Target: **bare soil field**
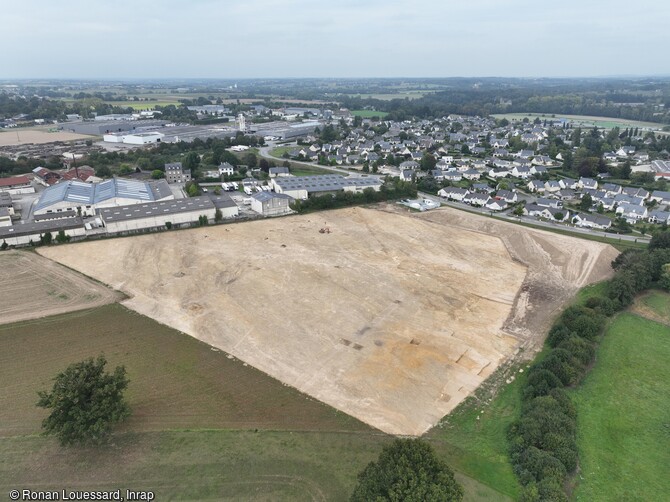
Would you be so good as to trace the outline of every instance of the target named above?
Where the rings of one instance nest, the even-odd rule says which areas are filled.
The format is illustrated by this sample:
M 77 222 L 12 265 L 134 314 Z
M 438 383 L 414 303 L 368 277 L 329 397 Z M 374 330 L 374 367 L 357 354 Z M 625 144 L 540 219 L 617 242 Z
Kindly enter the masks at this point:
M 544 336 L 543 327 L 580 286 L 606 278 L 615 250 L 609 246 L 501 223 L 447 209 L 419 215 L 398 212 L 389 205 L 382 209 L 354 208 L 317 214 L 102 241 L 41 248 L 40 253 L 95 278 L 132 296 L 124 305 L 230 353 L 287 384 L 388 433 L 421 435 L 464 399 L 505 360 Z M 327 225 L 332 233 L 318 232 Z
M 10 323 L 95 307 L 118 301 L 122 298 L 121 294 L 39 255 L 34 253 L 14 251 L 5 251 L 0 253 L 0 283 L 6 286 L 0 302 L 0 324 Z
M 587 285 L 604 280 L 612 276 L 611 263 L 620 252 L 610 245 L 526 227 L 449 208 L 444 207 L 439 210 L 421 213 L 418 218 L 445 226 L 453 231 L 464 229 L 482 233 L 487 236 L 498 236 L 514 261 L 527 267 L 527 275 L 521 287 L 510 316 L 504 324 L 505 331 L 514 334 L 526 349 L 535 350 L 541 348 L 545 335 L 554 319 L 573 298 L 577 291 Z
M 62 131 L 56 132 L 50 132 L 46 129 L 34 129 L 14 128 L 9 130 L 0 131 L 0 147 L 24 145 L 25 144 L 43 144 L 61 141 L 69 141 L 91 139 L 91 136 Z

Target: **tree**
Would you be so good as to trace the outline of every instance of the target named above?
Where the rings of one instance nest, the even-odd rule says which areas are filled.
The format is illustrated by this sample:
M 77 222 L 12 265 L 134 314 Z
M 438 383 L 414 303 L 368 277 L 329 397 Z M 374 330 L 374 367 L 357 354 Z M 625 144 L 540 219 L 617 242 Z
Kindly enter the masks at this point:
M 99 166 L 95 171 L 95 176 L 99 177 L 100 178 L 108 178 L 112 177 L 112 173 L 111 169 L 107 166 Z
M 165 176 L 164 172 L 158 169 L 154 170 L 153 170 L 151 174 L 152 179 L 160 179 L 165 178 Z
M 101 354 L 96 360 L 92 358 L 71 365 L 63 372 L 57 375 L 51 392 L 38 391 L 39 399 L 37 406 L 53 410 L 50 415 L 43 420 L 44 435 L 56 435 L 62 445 L 96 443 L 103 441 L 109 434 L 113 425 L 125 419 L 131 413 L 122 393 L 129 384 L 124 366 L 117 366 L 112 374 L 104 371 L 107 361 Z
M 192 171 L 196 169 L 200 162 L 200 157 L 198 153 L 194 151 L 190 151 L 185 157 L 183 161 L 183 168 L 188 170 L 192 170 Z
M 223 218 L 221 210 L 217 208 L 215 212 L 214 221 L 217 223 L 221 222 Z
M 584 194 L 580 202 L 579 206 L 580 210 L 585 211 L 589 211 L 593 204 L 593 200 L 591 195 L 587 193 L 588 194 Z
M 65 243 L 70 241 L 70 236 L 65 234 L 64 230 L 60 230 L 55 238 L 56 242 L 61 243 Z
M 397 439 L 383 449 L 377 462 L 371 462 L 358 476 L 358 483 L 351 497 L 351 501 L 461 501 L 463 497 L 463 488 L 457 483 L 451 470 L 445 463 L 438 459 L 430 445 L 418 439 Z
M 49 232 L 44 233 L 46 234 L 40 235 L 40 244 L 45 245 L 50 245 L 52 242 L 53 237 L 51 233 Z
M 8 248 L 8 244 L 7 243 L 4 239 L 2 245 L 0 245 L 0 250 L 6 250 Z

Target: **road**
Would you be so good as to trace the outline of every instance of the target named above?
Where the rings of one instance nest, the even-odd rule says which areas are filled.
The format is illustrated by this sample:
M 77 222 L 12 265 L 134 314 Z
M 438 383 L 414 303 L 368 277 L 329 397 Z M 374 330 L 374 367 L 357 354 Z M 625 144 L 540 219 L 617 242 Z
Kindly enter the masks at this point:
M 465 204 L 452 201 L 446 201 L 437 196 L 422 192 L 418 192 L 420 196 L 437 202 L 438 201 L 445 205 L 453 208 L 504 220 L 514 223 L 521 223 L 542 228 L 546 228 L 578 234 L 603 237 L 609 240 L 616 241 L 624 241 L 644 243 L 649 243 L 649 238 L 639 236 L 607 233 L 545 221 L 538 220 L 534 218 L 524 216 L 518 217 L 513 215 L 502 213 L 497 213 L 485 208 L 474 207 Z
M 338 167 L 330 166 L 323 166 L 308 162 L 303 162 L 292 160 L 290 160 L 291 164 L 302 165 L 313 169 L 316 167 L 326 171 L 330 171 L 348 176 L 356 177 L 369 176 L 369 174 L 354 170 L 350 170 Z M 259 155 L 267 159 L 277 161 L 283 161 L 287 159 L 275 157 L 270 154 L 271 150 L 277 147 L 276 142 L 268 142 L 267 145 L 259 148 Z
M 631 235 L 614 234 L 554 223 L 524 216 L 519 217 L 503 213 L 495 213 L 486 208 L 479 208 L 456 202 L 451 201 L 447 201 L 437 196 L 423 192 L 418 192 L 419 196 L 453 208 L 500 219 L 515 223 L 523 223 L 532 226 L 557 230 L 578 234 L 602 237 L 612 241 L 623 241 L 645 243 L 649 243 L 649 238 Z M 317 167 L 350 176 L 363 176 L 367 174 L 336 167 L 330 166 L 317 166 L 313 163 L 295 161 L 291 160 L 291 163 L 302 165 L 312 168 Z M 276 142 L 268 142 L 267 146 L 260 147 L 259 152 L 260 156 L 272 160 L 284 160 L 271 155 L 270 151 L 276 147 Z M 526 196 L 529 201 L 530 196 Z

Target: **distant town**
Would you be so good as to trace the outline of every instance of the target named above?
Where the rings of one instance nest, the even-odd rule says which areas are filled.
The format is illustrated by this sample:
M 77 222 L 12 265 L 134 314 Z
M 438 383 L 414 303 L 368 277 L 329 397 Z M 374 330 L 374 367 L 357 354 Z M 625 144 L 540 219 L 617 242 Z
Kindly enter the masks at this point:
M 533 220 L 565 227 L 613 232 L 644 241 L 656 225 L 668 225 L 670 196 L 666 186 L 670 171 L 669 136 L 654 125 L 588 124 L 588 118 L 545 114 L 480 117 L 452 114 L 432 119 L 388 120 L 388 114 L 369 106 L 359 111 L 317 102 L 305 106 L 252 102 L 225 104 L 221 99 L 199 99 L 179 106 L 194 123 L 165 120 L 176 109 L 139 101 L 143 108 L 127 113 L 68 113 L 56 119 L 38 117 L 39 111 L 8 116 L 1 121 L 0 148 L 4 178 L 0 178 L 0 241 L 4 247 L 168 229 L 241 219 L 285 215 L 296 212 L 295 201 L 349 192 L 362 194 L 367 189 L 378 192 L 391 180 L 414 185 L 421 196 L 410 199 L 403 197 L 399 202 L 420 211 L 444 203 L 527 222 Z M 9 101 L 22 99 L 15 86 L 5 86 L 2 96 Z

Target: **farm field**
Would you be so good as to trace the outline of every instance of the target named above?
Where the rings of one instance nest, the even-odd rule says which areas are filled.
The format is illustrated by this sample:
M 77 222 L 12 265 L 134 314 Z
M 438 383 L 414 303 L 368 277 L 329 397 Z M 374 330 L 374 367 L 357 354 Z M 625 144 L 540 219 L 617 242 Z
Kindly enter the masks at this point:
M 389 114 L 386 112 L 381 111 L 365 110 L 351 110 L 351 114 L 355 116 L 359 116 L 363 118 L 370 118 L 375 117 L 384 118 Z
M 609 246 L 508 225 L 509 237 L 498 238 L 506 224 L 454 210 L 426 212 L 426 218 L 376 209 L 354 208 L 325 213 L 116 240 L 113 247 L 99 241 L 41 249 L 42 253 L 126 292 L 131 297 L 125 305 L 228 352 L 284 382 L 385 432 L 418 435 L 431 428 L 522 346 L 537 346 L 553 315 L 583 285 L 608 277 L 615 250 Z M 318 233 L 324 225 L 332 229 L 330 234 Z M 255 250 L 254 254 L 239 254 L 242 248 Z
M 357 473 L 376 457 L 390 437 L 273 379 L 234 358 L 188 336 L 116 304 L 80 312 L 0 326 L 0 477 L 0 493 L 19 487 L 43 489 L 86 487 L 101 489 L 125 488 L 156 490 L 157 500 L 345 500 L 354 488 Z M 131 382 L 127 393 L 133 414 L 119 429 L 109 446 L 98 448 L 60 448 L 54 439 L 37 436 L 45 411 L 35 407 L 36 391 L 50 386 L 50 379 L 68 364 L 104 352 L 111 366 L 125 364 Z M 466 502 L 510 501 L 505 495 L 474 479 L 456 471 L 466 490 Z M 442 442 L 433 444 L 441 455 L 447 449 Z
M 601 343 L 595 366 L 580 388 L 572 394 L 578 413 L 578 443 L 580 458 L 580 471 L 577 477 L 574 499 L 578 501 L 607 500 L 645 501 L 666 499 L 670 489 L 670 479 L 667 475 L 667 467 L 670 463 L 668 444 L 670 404 L 670 371 L 667 362 L 670 357 L 670 327 L 627 312 L 616 317 L 609 327 Z M 670 306 L 666 295 L 666 311 Z
M 507 114 L 496 114 L 492 115 L 495 119 L 522 120 L 527 117 L 532 122 L 535 118 L 546 119 L 568 119 L 577 126 L 586 127 L 596 127 L 610 129 L 616 127 L 623 128 L 638 127 L 644 129 L 661 130 L 665 124 L 607 117 L 572 115 L 541 113 L 509 113 Z
M 3 295 L 0 304 L 0 324 L 13 322 L 95 307 L 118 301 L 123 298 L 121 294 L 39 255 L 35 253 L 16 251 L 2 251 L 0 255 L 0 284 L 11 284 L 11 291 Z
M 157 106 L 163 106 L 173 105 L 178 106 L 182 103 L 175 99 L 173 100 L 142 101 L 110 101 L 104 102 L 113 106 L 124 107 L 128 107 L 132 108 L 136 110 L 150 110 Z
M 433 93 L 437 91 L 424 90 L 418 91 L 401 91 L 390 93 L 365 93 L 349 94 L 350 97 L 358 97 L 364 99 L 376 99 L 386 101 L 390 101 L 396 99 L 407 99 L 412 100 L 421 98 L 428 94 Z
M 0 147 L 21 145 L 26 144 L 42 144 L 56 142 L 61 142 L 91 139 L 93 136 L 61 131 L 57 132 L 49 132 L 45 126 L 40 128 L 17 128 L 0 130 Z

